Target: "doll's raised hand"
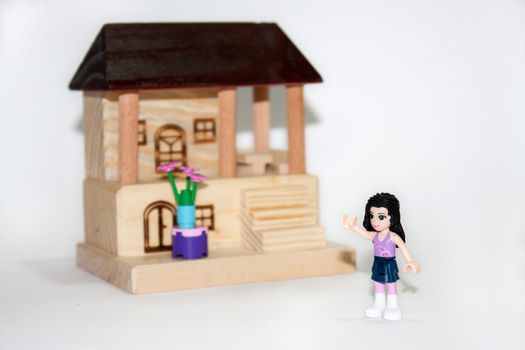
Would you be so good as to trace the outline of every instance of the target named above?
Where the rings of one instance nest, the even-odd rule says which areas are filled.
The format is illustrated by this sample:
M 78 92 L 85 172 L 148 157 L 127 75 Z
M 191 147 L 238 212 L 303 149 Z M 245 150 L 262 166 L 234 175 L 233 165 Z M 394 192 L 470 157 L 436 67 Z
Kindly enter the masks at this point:
M 351 215 L 350 217 L 346 214 L 345 214 L 342 219 L 342 224 L 344 228 L 350 229 L 354 229 L 356 225 L 356 222 L 357 218 L 355 215 Z
M 406 262 L 404 267 L 404 271 L 408 273 L 415 273 L 419 272 L 420 268 L 420 263 L 416 261 L 408 261 L 410 262 Z

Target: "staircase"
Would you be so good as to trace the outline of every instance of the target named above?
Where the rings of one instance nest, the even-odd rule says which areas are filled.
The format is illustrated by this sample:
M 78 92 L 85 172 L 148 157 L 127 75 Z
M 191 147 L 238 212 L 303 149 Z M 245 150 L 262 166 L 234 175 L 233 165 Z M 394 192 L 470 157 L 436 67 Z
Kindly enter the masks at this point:
M 308 200 L 307 187 L 296 185 L 294 186 L 282 186 L 243 190 L 241 196 L 241 220 L 242 224 L 241 237 L 244 246 L 256 252 L 265 253 L 288 251 L 297 251 L 322 248 L 326 246 L 324 229 L 317 224 L 317 208 L 312 206 Z

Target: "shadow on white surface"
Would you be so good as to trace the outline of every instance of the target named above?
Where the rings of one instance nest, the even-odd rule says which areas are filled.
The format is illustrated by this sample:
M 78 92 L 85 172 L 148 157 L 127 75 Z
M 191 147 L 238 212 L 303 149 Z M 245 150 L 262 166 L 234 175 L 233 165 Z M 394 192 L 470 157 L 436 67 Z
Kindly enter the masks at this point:
M 59 258 L 57 259 L 28 260 L 20 262 L 19 265 L 23 274 L 23 285 L 27 284 L 27 288 L 32 288 L 31 285 L 39 283 L 39 286 L 46 285 L 46 289 L 59 291 L 72 287 L 87 286 L 105 294 L 105 287 L 107 288 L 107 292 L 111 293 L 115 292 L 125 295 L 132 295 L 77 267 L 74 258 Z

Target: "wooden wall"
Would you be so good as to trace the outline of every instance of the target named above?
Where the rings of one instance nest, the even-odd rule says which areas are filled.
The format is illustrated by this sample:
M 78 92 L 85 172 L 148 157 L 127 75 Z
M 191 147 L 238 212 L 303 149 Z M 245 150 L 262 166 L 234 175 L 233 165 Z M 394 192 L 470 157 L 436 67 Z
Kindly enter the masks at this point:
M 111 253 L 117 255 L 118 251 L 117 242 L 117 221 L 116 216 L 117 214 L 116 195 L 119 185 L 115 183 L 109 183 L 99 180 L 93 178 L 84 180 L 84 226 L 85 242 Z
M 86 197 L 86 207 L 92 208 L 94 203 L 115 201 L 116 210 L 113 214 L 105 217 L 93 216 L 93 209 L 86 213 L 86 221 L 96 220 L 97 222 L 86 226 L 86 237 L 104 237 L 109 242 L 116 242 L 118 256 L 137 256 L 144 255 L 144 210 L 149 204 L 161 200 L 173 203 L 172 193 L 168 181 L 144 184 L 130 185 L 118 187 L 111 183 L 93 180 L 86 180 L 85 187 L 85 194 L 92 193 Z M 215 230 L 210 232 L 209 239 L 210 249 L 221 247 L 236 246 L 241 245 L 241 223 L 240 219 L 241 203 L 241 191 L 247 189 L 292 185 L 302 185 L 307 188 L 310 207 L 317 208 L 317 178 L 312 175 L 293 175 L 285 176 L 278 176 L 252 177 L 228 179 L 216 179 L 208 180 L 205 187 L 199 189 L 197 197 L 196 205 L 214 204 Z M 107 191 L 113 192 L 111 198 L 107 198 Z M 98 246 L 105 250 L 112 245 Z M 115 221 L 116 231 L 111 230 Z M 108 224 L 104 220 L 113 221 Z
M 105 175 L 104 168 L 104 158 L 105 154 L 104 147 L 104 137 L 103 108 L 103 93 L 96 91 L 84 91 L 83 106 L 83 129 L 85 144 L 85 169 L 87 178 L 91 178 L 104 179 Z
M 218 91 L 214 89 L 187 89 L 183 90 L 148 90 L 140 91 L 139 98 L 139 120 L 146 120 L 147 144 L 138 147 L 138 155 L 139 181 L 146 181 L 163 177 L 155 172 L 155 154 L 154 141 L 156 129 L 165 124 L 175 124 L 183 128 L 186 133 L 186 140 L 188 164 L 198 168 L 211 177 L 216 177 L 218 173 L 218 143 L 194 143 L 193 122 L 195 118 L 212 118 L 216 120 L 219 114 L 218 99 Z M 118 177 L 118 92 L 107 92 L 102 101 L 103 124 L 104 180 L 109 181 L 116 181 Z

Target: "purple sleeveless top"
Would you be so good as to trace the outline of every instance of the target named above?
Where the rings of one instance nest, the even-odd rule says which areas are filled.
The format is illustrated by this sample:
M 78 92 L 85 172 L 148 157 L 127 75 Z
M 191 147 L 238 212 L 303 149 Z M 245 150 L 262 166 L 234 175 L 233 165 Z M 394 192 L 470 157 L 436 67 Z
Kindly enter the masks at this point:
M 374 249 L 374 256 L 381 257 L 395 257 L 395 253 L 396 247 L 395 243 L 391 240 L 391 234 L 389 231 L 383 241 L 380 241 L 378 237 L 378 233 L 377 231 L 373 239 Z

